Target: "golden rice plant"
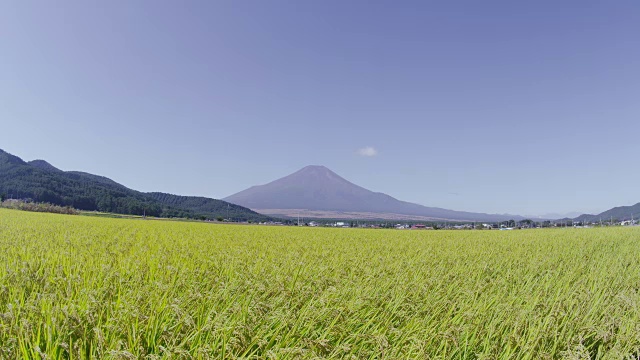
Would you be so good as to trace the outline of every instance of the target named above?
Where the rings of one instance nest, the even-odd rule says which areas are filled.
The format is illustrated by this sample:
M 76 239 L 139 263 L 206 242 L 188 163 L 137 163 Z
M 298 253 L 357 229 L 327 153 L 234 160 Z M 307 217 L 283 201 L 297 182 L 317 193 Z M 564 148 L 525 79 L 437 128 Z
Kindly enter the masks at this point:
M 311 359 L 322 358 L 349 359 L 638 359 L 640 352 L 640 228 L 566 229 L 499 231 L 411 231 L 242 226 L 148 220 L 129 220 L 23 212 L 0 209 L 0 359 Z

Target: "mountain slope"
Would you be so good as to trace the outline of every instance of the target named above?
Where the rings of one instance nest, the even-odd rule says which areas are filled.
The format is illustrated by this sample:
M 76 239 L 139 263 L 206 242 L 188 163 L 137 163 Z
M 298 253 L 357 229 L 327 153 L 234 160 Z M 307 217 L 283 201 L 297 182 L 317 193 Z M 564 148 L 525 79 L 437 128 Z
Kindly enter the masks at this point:
M 43 160 L 36 160 L 28 163 L 19 158 L 0 149 L 0 193 L 13 198 L 28 198 L 38 202 L 46 202 L 58 205 L 69 206 L 82 210 L 98 211 L 138 215 L 146 214 L 150 216 L 202 218 L 230 217 L 237 220 L 253 220 L 260 221 L 268 219 L 267 217 L 242 207 L 214 199 L 200 198 L 194 202 L 194 198 L 158 193 L 144 193 L 130 189 L 106 177 L 75 171 L 66 172 L 58 169 Z
M 186 196 L 182 196 L 157 192 L 145 193 L 155 200 L 165 205 L 178 209 L 186 210 L 202 216 L 206 216 L 206 214 L 215 214 L 220 217 L 234 219 L 256 220 L 261 221 L 267 220 L 267 217 L 241 206 L 223 201 L 204 197 Z
M 597 222 L 601 220 L 608 221 L 613 218 L 615 220 L 621 220 L 640 219 L 640 203 L 630 206 L 621 206 L 613 208 L 596 215 L 588 214 L 584 214 L 577 217 L 572 220 L 582 222 L 584 221 L 589 222 Z
M 299 171 L 265 185 L 255 186 L 225 198 L 224 200 L 259 211 L 263 209 L 303 209 L 315 211 L 359 212 L 397 214 L 443 219 L 476 221 L 499 221 L 511 219 L 523 219 L 517 216 L 463 212 L 425 206 L 398 200 L 388 195 L 371 191 L 354 184 L 341 177 L 324 166 L 307 166 Z
M 27 163 L 30 165 L 44 170 L 60 172 L 62 171 L 47 162 L 43 160 L 34 160 Z

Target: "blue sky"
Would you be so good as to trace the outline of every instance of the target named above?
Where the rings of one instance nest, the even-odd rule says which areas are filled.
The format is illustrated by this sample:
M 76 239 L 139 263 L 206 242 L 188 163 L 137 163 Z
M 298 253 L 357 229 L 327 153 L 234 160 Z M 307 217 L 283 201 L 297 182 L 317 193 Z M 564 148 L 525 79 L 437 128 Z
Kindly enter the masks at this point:
M 28 160 L 43 158 L 64 170 L 81 170 L 104 175 L 135 189 L 221 198 L 256 184 L 263 184 L 311 164 L 322 164 L 361 186 L 424 205 L 471 211 L 528 214 L 577 211 L 596 212 L 640 201 L 640 4 L 636 1 L 466 1 L 208 1 L 68 2 L 11 1 L 0 4 L 0 148 Z

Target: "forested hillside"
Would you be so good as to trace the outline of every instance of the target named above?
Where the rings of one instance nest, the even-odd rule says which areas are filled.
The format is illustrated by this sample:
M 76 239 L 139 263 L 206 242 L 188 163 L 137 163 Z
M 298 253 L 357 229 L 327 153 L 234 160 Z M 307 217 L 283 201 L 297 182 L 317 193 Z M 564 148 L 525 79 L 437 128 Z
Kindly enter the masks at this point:
M 592 222 L 616 220 L 618 221 L 634 219 L 640 219 L 640 203 L 630 206 L 621 206 L 613 208 L 596 215 L 586 214 L 581 215 L 573 220 L 575 221 L 581 221 Z
M 146 194 L 166 206 L 177 209 L 182 209 L 187 210 L 199 216 L 204 216 L 207 214 L 219 214 L 220 217 L 233 219 L 246 217 L 248 209 L 244 207 L 219 200 L 202 197 L 182 196 L 156 192 Z M 253 213 L 259 215 L 261 214 Z
M 2 197 L 25 199 L 65 206 L 71 206 L 80 210 L 93 210 L 123 214 L 158 216 L 214 219 L 219 217 L 230 218 L 236 220 L 264 220 L 268 218 L 243 207 L 213 199 L 188 197 L 157 193 L 149 194 L 130 189 L 105 177 L 74 171 L 64 172 L 42 160 L 37 160 L 29 163 L 0 149 L 0 193 Z

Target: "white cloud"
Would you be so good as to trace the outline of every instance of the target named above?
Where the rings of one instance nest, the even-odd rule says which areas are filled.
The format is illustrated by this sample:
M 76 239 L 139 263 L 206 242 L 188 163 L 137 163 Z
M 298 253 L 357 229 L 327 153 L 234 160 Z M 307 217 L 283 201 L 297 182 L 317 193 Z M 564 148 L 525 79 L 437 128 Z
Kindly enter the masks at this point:
M 358 150 L 357 153 L 362 156 L 368 157 L 372 157 L 377 155 L 378 153 L 378 151 L 374 148 L 370 146 L 368 146 Z

